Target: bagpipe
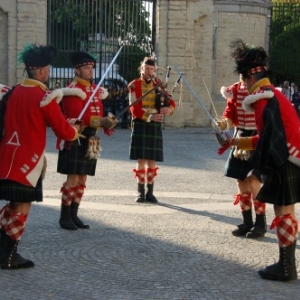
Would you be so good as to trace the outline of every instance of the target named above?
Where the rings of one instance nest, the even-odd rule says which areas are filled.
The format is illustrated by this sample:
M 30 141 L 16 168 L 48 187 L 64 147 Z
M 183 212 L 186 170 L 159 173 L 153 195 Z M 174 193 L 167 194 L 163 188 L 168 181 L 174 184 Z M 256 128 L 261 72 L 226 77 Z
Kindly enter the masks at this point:
M 108 117 L 121 123 L 120 115 L 121 116 L 126 112 L 133 106 L 140 102 L 144 98 L 148 95 L 155 91 L 156 95 L 155 101 L 155 105 L 158 113 L 162 107 L 167 107 L 170 105 L 170 101 L 175 90 L 180 82 L 181 74 L 177 79 L 171 92 L 171 93 L 167 92 L 166 88 L 169 80 L 171 69 L 168 65 L 166 72 L 165 79 L 164 81 L 159 80 L 157 77 L 153 77 L 152 80 L 154 84 L 153 88 L 152 88 L 133 102 L 124 108 L 119 112 L 115 115 L 109 112 Z M 151 41 L 149 41 L 150 55 L 155 62 L 156 57 Z M 112 64 L 120 52 L 122 47 L 121 47 L 111 64 Z M 110 66 L 109 66 L 107 71 L 109 70 Z M 100 87 L 100 81 L 98 85 Z M 102 77 L 104 78 L 106 74 Z
M 172 90 L 170 94 L 166 89 L 169 80 L 171 69 L 170 65 L 169 67 L 168 65 L 167 70 L 165 77 L 165 80 L 163 85 L 158 87 L 155 89 L 156 93 L 155 102 L 155 106 L 158 112 L 160 112 L 161 107 L 169 107 L 170 105 L 170 99 L 172 99 L 172 96 L 175 90 L 180 82 L 181 78 L 181 77 L 180 73 L 179 76 L 175 82 Z M 151 58 L 152 56 L 154 60 L 156 60 L 156 56 L 154 51 L 153 50 L 153 46 L 150 40 L 149 42 L 149 47 Z M 153 80 L 156 85 L 157 83 L 157 78 L 154 77 Z
M 158 112 L 159 112 L 162 107 L 168 107 L 170 104 L 170 99 L 172 99 L 172 96 L 177 86 L 180 82 L 181 76 L 183 75 L 179 75 L 179 76 L 175 82 L 174 86 L 171 92 L 172 93 L 168 93 L 166 89 L 169 80 L 171 69 L 168 65 L 166 75 L 164 81 L 161 81 L 157 78 L 153 77 L 152 81 L 156 84 L 151 89 L 144 94 L 138 98 L 132 103 L 120 111 L 118 114 L 114 115 L 112 113 L 108 113 L 111 118 L 114 118 L 119 121 L 117 122 L 122 121 L 118 118 L 131 108 L 131 107 L 135 105 L 148 95 L 154 91 L 156 92 L 155 105 Z
M 155 89 L 156 94 L 155 101 L 155 106 L 159 114 L 161 108 L 163 107 L 167 107 L 170 105 L 170 101 L 171 97 L 166 90 L 166 88 L 169 78 L 171 69 L 168 65 L 164 84 L 160 86 Z M 159 79 L 154 77 L 153 80 L 155 83 L 156 85 Z
M 159 87 L 156 89 L 155 106 L 158 112 L 160 112 L 160 109 L 163 107 L 169 107 L 170 105 L 170 99 L 172 99 L 173 94 L 181 80 L 182 74 L 179 74 L 179 75 L 176 81 L 175 82 L 172 90 L 171 93 L 167 92 L 166 87 L 166 85 L 163 85 Z M 167 70 L 167 72 L 166 76 L 165 83 L 168 83 L 168 81 L 170 74 L 171 69 L 168 65 Z

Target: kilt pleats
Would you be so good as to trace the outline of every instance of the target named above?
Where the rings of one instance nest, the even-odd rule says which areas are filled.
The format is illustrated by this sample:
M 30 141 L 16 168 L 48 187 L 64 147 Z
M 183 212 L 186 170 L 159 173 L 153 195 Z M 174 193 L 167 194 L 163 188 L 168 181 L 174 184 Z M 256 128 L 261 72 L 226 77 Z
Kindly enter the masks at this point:
M 42 178 L 40 177 L 37 183 L 36 187 L 29 186 L 21 184 L 17 182 L 9 180 L 0 180 L 0 200 L 14 201 L 19 202 L 31 202 L 35 201 L 40 202 L 43 200 L 42 181 Z
M 227 177 L 233 178 L 241 180 L 245 180 L 248 176 L 253 174 L 253 167 L 250 165 L 249 160 L 242 160 L 238 158 L 235 158 L 233 154 L 235 149 L 231 148 L 228 159 L 227 160 L 225 165 L 224 174 Z M 252 136 L 257 133 L 256 132 L 255 130 L 249 130 L 241 129 L 237 128 L 235 131 L 235 137 L 243 137 Z M 254 174 L 255 175 L 260 179 L 260 173 L 256 171 Z
M 288 161 L 286 161 L 277 171 L 270 176 L 265 176 L 264 183 L 260 191 L 257 196 L 257 199 L 264 202 L 280 206 L 292 205 L 300 201 L 300 167 L 299 167 Z
M 161 162 L 163 161 L 163 139 L 162 134 L 161 123 L 157 122 L 145 122 L 139 119 L 135 119 L 133 122 L 131 138 L 130 153 L 129 157 L 133 160 L 144 159 L 153 160 Z
M 86 157 L 87 150 L 89 145 L 89 138 L 95 134 L 97 130 L 86 128 L 82 134 L 87 138 L 79 138 L 80 143 L 78 140 L 71 142 L 72 146 L 68 149 L 65 148 L 59 151 L 58 157 L 57 172 L 63 174 L 68 174 L 87 175 L 94 176 L 96 171 L 97 159 L 90 159 Z

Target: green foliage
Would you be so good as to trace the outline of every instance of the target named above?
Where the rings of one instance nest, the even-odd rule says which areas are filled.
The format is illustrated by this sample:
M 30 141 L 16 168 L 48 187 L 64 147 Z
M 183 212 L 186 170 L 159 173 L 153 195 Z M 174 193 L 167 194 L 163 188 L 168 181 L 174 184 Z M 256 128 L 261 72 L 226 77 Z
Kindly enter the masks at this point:
M 271 29 L 270 46 L 270 67 L 273 73 L 272 82 L 277 85 L 281 84 L 285 80 L 293 81 L 300 85 L 300 57 L 299 53 L 300 45 L 300 4 L 295 2 L 291 3 L 282 2 L 278 1 L 274 1 L 273 5 Z
M 149 21 L 150 14 L 143 4 L 144 1 L 132 0 L 51 0 L 51 43 L 58 48 L 58 56 L 55 63 L 56 67 L 71 67 L 68 57 L 70 52 L 77 50 L 87 51 L 97 56 L 99 62 L 109 62 L 119 48 L 122 41 L 124 48 L 118 60 L 121 75 L 128 80 L 136 75 L 139 64 L 146 52 L 151 34 L 151 25 Z
M 130 81 L 135 78 L 139 77 L 139 72 L 138 68 L 140 67 L 141 62 L 146 55 L 149 55 L 149 53 L 141 49 L 141 48 L 137 46 L 133 46 L 127 45 L 129 46 L 124 46 L 124 48 L 117 60 L 118 63 L 120 67 L 119 72 L 121 76 L 127 79 Z

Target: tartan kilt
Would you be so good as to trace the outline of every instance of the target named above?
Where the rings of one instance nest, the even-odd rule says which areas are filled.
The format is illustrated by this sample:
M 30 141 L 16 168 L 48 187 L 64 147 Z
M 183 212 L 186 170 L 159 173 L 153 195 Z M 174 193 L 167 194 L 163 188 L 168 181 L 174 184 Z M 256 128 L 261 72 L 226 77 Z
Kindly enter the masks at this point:
M 66 142 L 72 144 L 70 148 L 68 149 L 65 148 L 59 151 L 58 157 L 57 170 L 58 173 L 65 174 L 87 175 L 94 176 L 96 168 L 97 163 L 97 159 L 90 159 L 85 157 L 86 155 L 89 144 L 89 138 L 97 133 L 95 128 L 86 127 L 82 133 L 87 138 L 79 138 L 81 144 L 76 140 L 72 142 Z
M 247 177 L 251 175 L 255 175 L 260 181 L 261 179 L 261 174 L 257 170 L 253 170 L 253 167 L 250 165 L 249 160 L 242 160 L 234 157 L 233 152 L 234 152 L 234 148 L 230 150 L 230 153 L 227 161 L 225 165 L 224 176 L 244 181 Z
M 9 180 L 0 180 L 0 200 L 10 201 L 21 202 L 32 202 L 34 201 L 39 202 L 43 201 L 42 178 L 43 177 L 40 177 L 37 183 L 36 187 L 29 186 L 21 184 L 17 182 Z
M 250 164 L 250 159 L 248 160 L 242 160 L 238 158 L 235 158 L 233 154 L 235 149 L 236 148 L 231 148 L 228 159 L 227 160 L 225 165 L 224 176 L 240 180 L 245 180 L 248 176 L 253 175 L 255 175 L 260 181 L 261 179 L 261 175 L 259 171 L 253 170 L 253 168 Z M 236 128 L 234 137 L 243 137 L 252 136 L 256 134 L 256 130 L 248 130 Z
M 289 161 L 286 161 L 278 170 L 271 175 L 264 177 L 264 182 L 256 198 L 260 201 L 280 206 L 285 206 L 294 204 L 300 201 L 300 167 L 297 166 Z
M 152 160 L 162 162 L 163 160 L 163 142 L 162 131 L 160 122 L 145 122 L 139 119 L 134 119 L 132 123 L 132 129 L 130 151 L 130 159 L 133 160 L 141 159 Z

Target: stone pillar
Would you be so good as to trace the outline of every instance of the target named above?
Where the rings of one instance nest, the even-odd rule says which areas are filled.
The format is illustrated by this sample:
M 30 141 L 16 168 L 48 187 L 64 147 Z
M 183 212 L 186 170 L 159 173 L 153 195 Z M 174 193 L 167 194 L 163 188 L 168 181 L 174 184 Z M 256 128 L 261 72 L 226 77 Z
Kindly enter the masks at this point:
M 47 0 L 18 0 L 14 1 L 10 0 L 1 0 L 0 5 L 0 41 L 1 39 L 0 48 L 1 52 L 5 58 L 1 57 L 0 64 L 1 67 L 0 82 L 1 83 L 11 86 L 24 79 L 23 74 L 24 65 L 16 66 L 17 54 L 25 46 L 27 42 L 34 42 L 38 44 L 46 44 L 47 38 L 46 34 L 47 30 Z M 2 70 L 8 70 L 3 72 L 2 76 Z M 5 27 L 2 26 L 3 23 Z
M 231 61 L 229 43 L 236 38 L 241 38 L 247 43 L 259 45 L 266 47 L 268 43 L 267 36 L 268 17 L 270 13 L 270 1 L 262 0 L 241 0 L 237 1 L 227 0 L 171 0 L 158 0 L 157 4 L 156 43 L 155 47 L 159 66 L 164 69 L 168 64 L 172 69 L 171 76 L 169 82 L 169 91 L 177 76 L 173 65 L 177 65 L 184 74 L 186 78 L 213 117 L 222 113 L 226 103 L 219 93 L 221 85 L 229 85 L 239 80 L 233 72 L 234 63 Z M 183 85 L 182 101 L 181 110 L 177 111 L 173 117 L 166 118 L 166 126 L 184 127 L 189 126 L 208 126 L 211 122 L 199 104 L 194 98 L 185 85 Z M 177 103 L 180 96 L 178 87 L 173 96 Z

